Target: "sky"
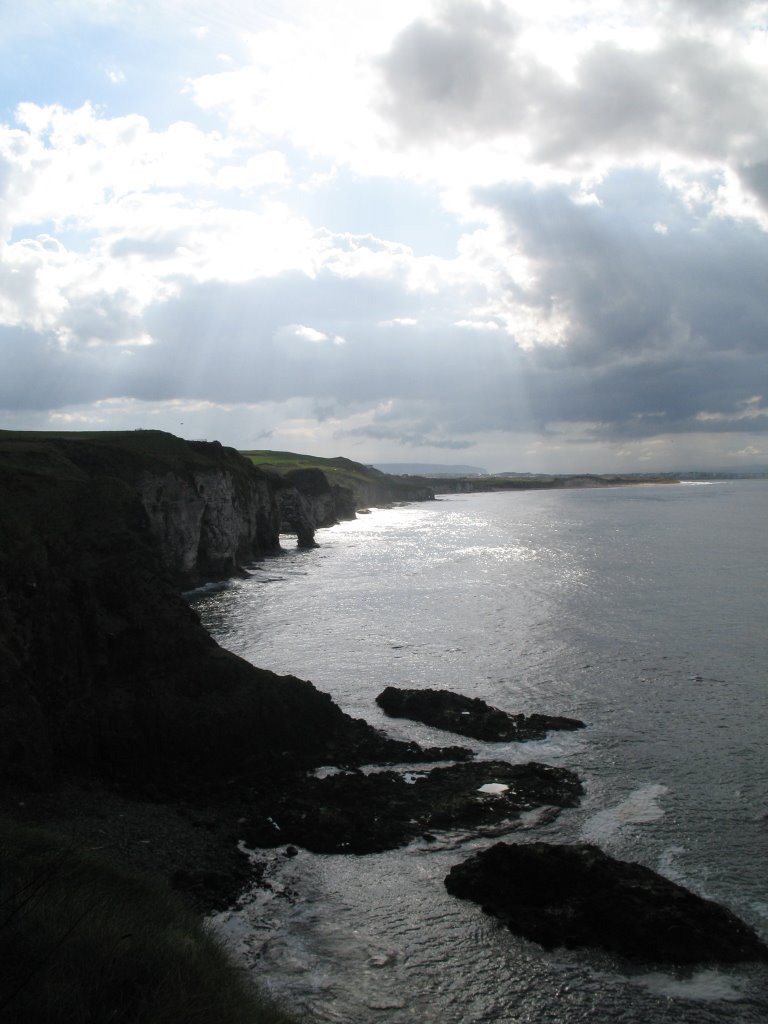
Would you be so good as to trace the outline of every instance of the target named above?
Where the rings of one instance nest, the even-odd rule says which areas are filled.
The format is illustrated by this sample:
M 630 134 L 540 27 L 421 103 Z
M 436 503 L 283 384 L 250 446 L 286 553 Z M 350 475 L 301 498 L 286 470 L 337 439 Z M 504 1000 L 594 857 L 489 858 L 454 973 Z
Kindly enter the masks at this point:
M 0 0 L 0 429 L 80 430 L 155 428 L 247 449 L 268 448 L 373 462 L 458 463 L 520 472 L 648 472 L 692 468 L 741 468 L 768 463 L 768 3 L 743 0 L 387 0 L 218 0 Z

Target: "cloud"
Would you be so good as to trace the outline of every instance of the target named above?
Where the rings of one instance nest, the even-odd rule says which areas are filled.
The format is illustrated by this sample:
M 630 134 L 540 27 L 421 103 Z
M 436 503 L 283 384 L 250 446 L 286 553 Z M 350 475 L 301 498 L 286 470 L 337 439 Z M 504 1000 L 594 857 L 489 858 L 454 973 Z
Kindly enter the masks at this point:
M 766 430 L 765 410 L 754 388 L 763 373 L 768 320 L 762 285 L 768 266 L 768 237 L 759 228 L 692 211 L 654 173 L 618 172 L 596 187 L 595 203 L 578 202 L 567 188 L 502 185 L 477 191 L 476 199 L 499 223 L 507 251 L 527 254 L 517 277 L 513 272 L 480 280 L 458 275 L 459 256 L 435 277 L 417 274 L 418 259 L 398 249 L 360 239 L 324 235 L 324 259 L 310 274 L 297 270 L 240 281 L 177 279 L 173 290 L 131 310 L 130 293 L 81 293 L 35 332 L 23 328 L 16 341 L 26 358 L 4 366 L 5 404 L 15 408 L 78 405 L 93 399 L 131 397 L 142 402 L 209 401 L 219 404 L 310 402 L 319 421 L 337 418 L 337 436 L 434 448 L 467 447 L 488 432 L 561 434 L 570 422 L 583 438 L 606 442 L 680 434 L 757 433 Z M 537 338 L 516 339 L 513 326 L 536 320 Z M 498 311 L 494 318 L 463 315 L 474 306 Z M 142 270 L 155 262 L 153 251 L 138 253 Z M 345 426 L 343 420 L 369 408 L 365 421 Z M 548 323 L 557 323 L 557 339 L 547 337 Z M 661 219 L 669 228 L 665 235 L 653 229 Z M 348 261 L 363 249 L 363 259 L 354 267 Z M 376 261 L 386 257 L 387 274 Z
M 384 110 L 396 123 L 405 136 L 411 139 L 448 133 L 457 129 L 478 135 L 511 131 L 521 126 L 527 116 L 527 101 L 519 103 L 517 98 L 532 94 L 537 87 L 529 82 L 529 76 L 538 78 L 535 62 L 517 61 L 515 51 L 516 23 L 500 4 L 488 8 L 478 4 L 458 3 L 450 6 L 440 21 L 417 20 L 399 34 L 381 65 L 389 94 Z
M 533 278 L 532 283 L 509 285 L 520 305 L 535 309 L 545 333 L 547 318 L 560 315 L 566 320 L 569 350 L 598 356 L 603 362 L 656 351 L 759 350 L 763 349 L 768 315 L 758 283 L 767 270 L 768 236 L 755 225 L 746 225 L 728 218 L 691 214 L 677 196 L 650 171 L 616 172 L 599 187 L 600 205 L 580 205 L 565 189 L 503 186 L 479 191 L 478 197 L 498 211 L 504 219 L 510 245 L 524 249 Z M 653 226 L 662 219 L 668 230 L 660 235 Z
M 726 20 L 731 23 L 742 12 L 754 11 L 758 15 L 764 11 L 765 3 L 753 0 L 662 0 L 660 7 L 663 12 L 675 18 L 687 12 L 693 19 L 708 22 Z
M 489 136 L 511 137 L 533 163 L 583 171 L 602 166 L 604 160 L 644 159 L 669 154 L 685 160 L 713 160 L 735 164 L 763 153 L 768 142 L 768 77 L 763 64 L 749 57 L 744 47 L 694 34 L 661 34 L 630 43 L 594 38 L 579 52 L 570 76 L 564 76 L 558 66 L 541 59 L 534 44 L 500 4 L 450 4 L 434 18 L 416 20 L 396 37 L 380 64 L 387 97 L 382 108 L 409 144 L 420 145 L 462 138 L 487 140 Z M 713 14 L 724 5 L 710 5 Z
M 57 4 L 56 23 L 66 40 L 91 11 L 110 47 L 92 48 L 94 70 L 61 99 L 48 82 L 19 90 L 0 127 L 0 403 L 6 423 L 161 425 L 249 445 L 271 432 L 275 446 L 348 445 L 367 460 L 406 446 L 415 453 L 476 447 L 478 461 L 502 468 L 509 443 L 549 466 L 594 456 L 614 468 L 623 457 L 639 465 L 677 450 L 741 458 L 767 431 L 764 378 L 768 316 L 768 81 L 761 4 L 686 0 L 466 2 L 298 3 L 255 12 L 230 0 L 204 20 L 190 0 L 175 0 L 153 27 L 153 50 L 136 13 L 120 4 L 78 4 Z M 33 20 L 24 13 L 14 31 L 37 56 Z M 160 53 L 168 57 L 163 90 L 151 65 Z M 120 88 L 105 73 L 125 69 Z
M 275 335 L 275 341 L 287 341 L 298 340 L 315 344 L 319 344 L 325 342 L 330 342 L 335 345 L 340 345 L 345 343 L 345 339 L 339 335 L 330 335 L 311 327 L 300 324 L 291 324 L 278 329 Z
M 768 159 L 744 164 L 737 169 L 742 182 L 758 199 L 764 208 L 768 211 Z

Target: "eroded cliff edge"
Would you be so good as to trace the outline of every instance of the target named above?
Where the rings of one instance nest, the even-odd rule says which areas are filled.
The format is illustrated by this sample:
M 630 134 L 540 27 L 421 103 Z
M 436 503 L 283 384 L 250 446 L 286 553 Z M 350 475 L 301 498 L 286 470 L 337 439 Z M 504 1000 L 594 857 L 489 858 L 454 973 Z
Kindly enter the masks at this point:
M 268 477 L 236 453 L 215 443 L 187 442 L 161 432 L 73 436 L 0 434 L 0 776 L 42 782 L 54 773 L 73 772 L 103 777 L 158 791 L 220 785 L 223 778 L 235 779 L 345 756 L 353 763 L 364 747 L 391 745 L 365 724 L 351 719 L 308 682 L 257 669 L 216 645 L 178 591 L 183 582 L 235 573 L 241 563 L 278 549 L 281 524 L 278 493 Z

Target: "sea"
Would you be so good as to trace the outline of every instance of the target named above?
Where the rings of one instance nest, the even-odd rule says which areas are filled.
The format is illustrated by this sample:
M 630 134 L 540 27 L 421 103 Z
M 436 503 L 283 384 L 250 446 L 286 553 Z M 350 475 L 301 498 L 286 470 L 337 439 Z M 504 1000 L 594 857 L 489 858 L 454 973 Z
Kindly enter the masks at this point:
M 198 592 L 191 598 L 216 641 L 257 665 L 310 679 L 348 712 L 397 737 L 431 745 L 464 742 L 482 759 L 543 762 L 575 770 L 587 789 L 577 809 L 534 811 L 499 831 L 442 833 L 390 852 L 364 856 L 258 851 L 266 882 L 211 924 L 259 982 L 310 1024 L 614 1024 L 768 1024 L 768 967 L 704 965 L 684 970 L 627 961 L 592 950 L 547 950 L 511 934 L 475 905 L 449 896 L 442 883 L 450 867 L 496 841 L 592 842 L 621 859 L 637 861 L 732 910 L 768 938 L 768 480 L 733 481 L 455 495 L 371 512 L 318 533 L 319 548 L 297 551 L 286 538 L 285 553 L 249 567 L 249 577 Z M 524 744 L 493 744 L 466 740 L 405 720 L 387 719 L 374 700 L 386 685 L 443 688 L 478 697 L 509 712 L 560 714 L 582 719 L 586 729 Z

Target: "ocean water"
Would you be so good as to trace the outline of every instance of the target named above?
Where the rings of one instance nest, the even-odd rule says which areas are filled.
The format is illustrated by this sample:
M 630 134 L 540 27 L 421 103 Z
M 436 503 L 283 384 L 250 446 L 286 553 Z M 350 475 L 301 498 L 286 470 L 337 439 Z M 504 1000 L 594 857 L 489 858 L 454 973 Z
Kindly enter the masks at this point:
M 443 687 L 482 698 L 510 712 L 549 712 L 582 718 L 588 728 L 527 744 L 494 745 L 468 741 L 482 759 L 541 760 L 578 771 L 588 790 L 580 808 L 559 813 L 532 812 L 507 835 L 515 841 L 593 841 L 615 856 L 638 861 L 733 909 L 768 941 L 768 481 L 737 482 L 466 495 L 376 511 L 318 534 L 321 547 L 310 552 L 294 550 L 251 567 L 251 576 L 194 598 L 204 622 L 220 643 L 262 667 L 311 679 L 347 710 L 400 737 L 427 743 L 454 742 L 452 735 L 382 715 L 373 699 L 387 684 Z M 586 951 L 548 952 L 509 933 L 473 905 L 448 896 L 442 882 L 449 868 L 497 836 L 450 832 L 400 850 L 363 857 L 264 852 L 271 889 L 255 891 L 240 908 L 218 916 L 214 925 L 266 986 L 313 1024 L 432 1024 L 527 1024 L 768 1022 L 768 972 L 763 965 L 666 970 Z

